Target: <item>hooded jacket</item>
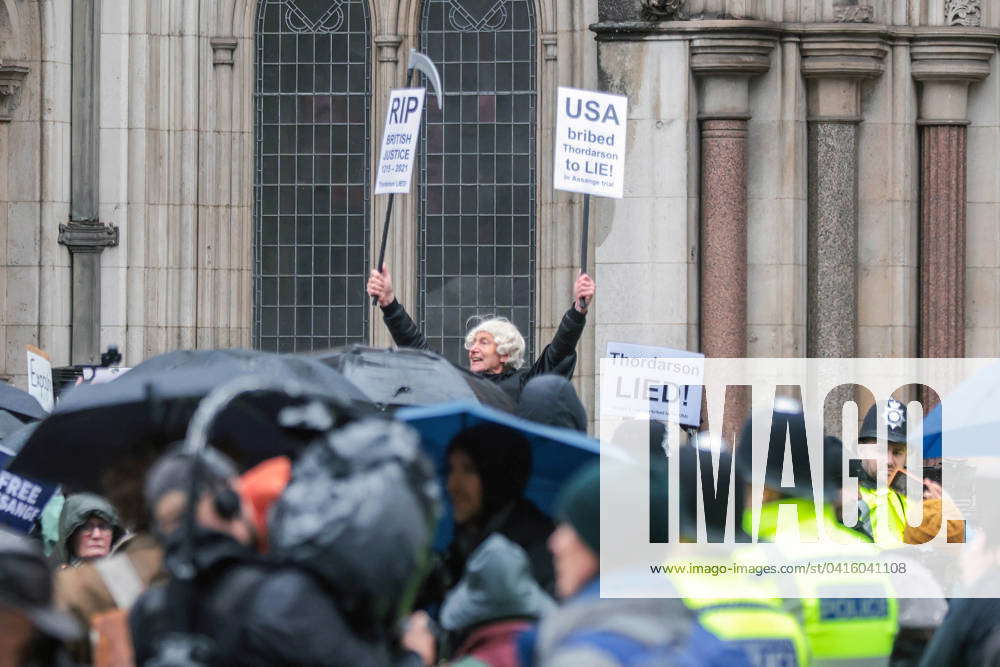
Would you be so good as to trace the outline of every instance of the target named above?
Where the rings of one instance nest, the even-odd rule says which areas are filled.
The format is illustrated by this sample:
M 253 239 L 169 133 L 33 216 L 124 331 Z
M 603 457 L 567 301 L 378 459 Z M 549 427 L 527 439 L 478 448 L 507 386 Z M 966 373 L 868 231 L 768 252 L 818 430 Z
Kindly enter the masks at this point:
M 466 558 L 492 533 L 500 533 L 519 546 L 527 553 L 533 575 L 545 590 L 551 591 L 555 582 L 551 555 L 547 547 L 548 539 L 554 529 L 554 522 L 533 503 L 523 496 L 532 468 L 531 446 L 522 434 L 510 428 L 493 424 L 481 424 L 460 432 L 449 445 L 449 453 L 459 449 L 468 455 L 480 477 L 482 489 L 482 509 L 478 519 L 456 527 L 455 535 L 444 560 L 451 581 L 457 581 L 465 571 Z
M 542 424 L 570 429 L 586 433 L 587 429 L 587 415 L 584 407 L 571 383 L 564 376 L 549 374 L 532 377 L 522 388 L 516 412 L 517 416 Z
M 499 534 L 494 534 L 482 543 L 471 556 L 465 573 L 457 586 L 449 593 L 442 606 L 440 616 L 442 627 L 450 633 L 451 645 L 456 648 L 451 656 L 452 660 L 469 657 L 480 660 L 494 667 L 513 667 L 517 665 L 517 636 L 531 626 L 532 622 L 555 609 L 555 601 L 541 589 L 531 574 L 527 557 L 523 549 Z
M 524 385 L 533 377 L 548 373 L 560 375 L 571 380 L 575 368 L 576 358 L 575 348 L 582 334 L 586 321 L 586 315 L 579 312 L 571 306 L 564 315 L 551 343 L 546 347 L 532 365 L 517 369 L 506 367 L 499 373 L 480 372 L 476 374 L 495 383 L 502 389 L 517 403 Z M 384 321 L 397 346 L 421 349 L 428 349 L 427 339 L 410 316 L 398 301 L 394 300 L 391 304 L 382 308 Z
M 59 520 L 59 537 L 56 548 L 60 563 L 76 565 L 80 562 L 72 552 L 71 541 L 74 533 L 87 522 L 91 516 L 96 516 L 102 519 L 112 526 L 112 547 L 117 544 L 124 533 L 118 513 L 112 505 L 104 498 L 95 494 L 87 493 L 79 493 L 66 498 Z

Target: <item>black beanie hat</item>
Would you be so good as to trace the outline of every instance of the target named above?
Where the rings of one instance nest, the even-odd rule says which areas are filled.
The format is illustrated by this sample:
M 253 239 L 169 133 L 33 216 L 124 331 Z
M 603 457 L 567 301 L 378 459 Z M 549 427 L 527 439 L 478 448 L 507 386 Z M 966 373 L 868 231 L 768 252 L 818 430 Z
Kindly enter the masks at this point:
M 599 554 L 600 544 L 600 464 L 596 462 L 587 465 L 571 477 L 561 491 L 557 506 L 557 514 L 560 520 L 570 524 L 582 540 L 595 554 Z
M 509 427 L 490 423 L 485 423 L 460 431 L 449 444 L 447 454 L 450 458 L 452 451 L 461 450 L 468 455 L 480 477 L 483 490 L 483 509 L 486 516 L 490 516 L 523 494 L 532 470 L 532 456 L 530 443 L 522 433 Z

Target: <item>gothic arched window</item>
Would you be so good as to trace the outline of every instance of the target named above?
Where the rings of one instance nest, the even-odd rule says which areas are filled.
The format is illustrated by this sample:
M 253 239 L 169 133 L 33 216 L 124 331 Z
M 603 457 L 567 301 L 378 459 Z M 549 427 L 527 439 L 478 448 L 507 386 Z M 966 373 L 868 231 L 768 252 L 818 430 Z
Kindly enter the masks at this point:
M 525 335 L 531 353 L 534 318 L 535 253 L 536 51 L 535 15 L 532 0 L 425 0 L 422 8 L 421 47 L 439 67 L 445 91 L 443 114 L 429 94 L 423 124 L 419 195 L 420 287 L 419 316 L 430 346 L 457 363 L 464 357 L 462 343 L 468 319 L 480 315 L 499 315 L 511 319 Z
M 260 349 L 285 352 L 317 350 L 367 340 L 368 313 L 364 291 L 369 251 L 369 224 L 370 138 L 368 124 L 371 86 L 370 23 L 365 0 L 259 0 L 256 27 L 254 261 L 254 345 Z

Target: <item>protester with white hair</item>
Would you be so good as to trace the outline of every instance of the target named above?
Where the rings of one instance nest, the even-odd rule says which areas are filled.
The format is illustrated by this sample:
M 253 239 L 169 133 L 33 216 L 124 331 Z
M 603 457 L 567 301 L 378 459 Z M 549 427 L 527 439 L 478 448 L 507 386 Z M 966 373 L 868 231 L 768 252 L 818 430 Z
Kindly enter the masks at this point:
M 590 276 L 581 272 L 574 284 L 573 304 L 564 315 L 558 329 L 551 342 L 530 366 L 525 365 L 524 353 L 526 348 L 524 338 L 515 325 L 504 318 L 491 318 L 480 321 L 468 331 L 465 341 L 471 371 L 494 382 L 517 402 L 524 384 L 534 376 L 549 373 L 571 378 L 576 362 L 575 348 L 584 328 L 586 312 L 595 293 L 595 284 Z M 397 346 L 424 349 L 428 347 L 426 338 L 403 307 L 394 297 L 391 275 L 384 264 L 381 272 L 372 269 L 367 286 L 368 294 L 377 298 L 385 322 Z

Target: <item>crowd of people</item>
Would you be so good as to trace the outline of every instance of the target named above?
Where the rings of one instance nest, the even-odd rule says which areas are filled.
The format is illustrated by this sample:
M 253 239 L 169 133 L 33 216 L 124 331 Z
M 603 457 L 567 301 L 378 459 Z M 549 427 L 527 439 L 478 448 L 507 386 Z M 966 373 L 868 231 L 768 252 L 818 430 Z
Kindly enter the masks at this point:
M 465 667 L 697 665 L 1000 665 L 1000 616 L 994 600 L 906 597 L 891 576 L 874 575 L 863 581 L 877 593 L 832 604 L 823 592 L 836 583 L 817 575 L 797 578 L 795 594 L 756 591 L 725 577 L 672 577 L 670 597 L 601 598 L 601 473 L 596 461 L 579 468 L 564 484 L 550 516 L 526 495 L 534 464 L 532 445 L 520 430 L 488 422 L 462 429 L 448 442 L 443 476 L 432 466 L 413 427 L 382 413 L 327 430 L 293 458 L 276 456 L 244 472 L 220 449 L 136 444 L 133 453 L 105 473 L 105 495 L 70 493 L 43 515 L 37 537 L 0 531 L 0 665 L 273 665 L 416 666 L 445 664 Z M 905 473 L 906 407 L 894 400 L 871 408 L 860 428 L 861 443 L 876 442 L 878 419 L 886 419 L 890 487 L 879 487 L 871 465 L 860 472 L 859 520 L 854 528 L 844 526 L 839 466 L 845 445 L 830 436 L 823 445 L 829 464 L 818 511 L 811 496 L 767 472 L 757 535 L 763 543 L 782 544 L 779 506 L 796 504 L 801 527 L 818 520 L 873 560 L 885 549 L 922 540 L 906 517 L 914 508 L 892 482 Z M 471 368 L 508 392 L 522 418 L 585 433 L 588 417 L 569 380 L 594 284 L 582 274 L 558 331 L 534 364 L 524 365 L 524 338 L 508 321 L 488 320 L 472 327 L 466 340 Z M 649 429 L 627 435 L 648 440 L 650 455 L 650 542 L 661 542 L 668 531 L 664 499 L 669 488 L 664 424 L 651 421 Z M 425 339 L 393 296 L 388 271 L 373 272 L 369 286 L 398 345 L 426 346 Z M 750 421 L 732 453 L 720 453 L 719 475 L 735 471 L 735 506 L 749 532 Z M 972 546 L 985 564 L 971 586 L 996 587 L 1000 536 L 983 529 Z M 680 448 L 678 479 L 693 479 L 706 452 L 695 437 Z M 934 479 L 925 479 L 922 512 L 939 518 L 948 499 Z M 681 503 L 679 535 L 684 543 L 698 538 L 695 503 Z M 443 507 L 449 508 L 451 541 L 440 552 L 432 547 Z M 769 415 L 795 430 L 802 407 L 788 402 Z M 725 515 L 705 509 L 706 530 L 725 532 Z M 949 537 L 964 540 L 966 527 L 949 525 Z

